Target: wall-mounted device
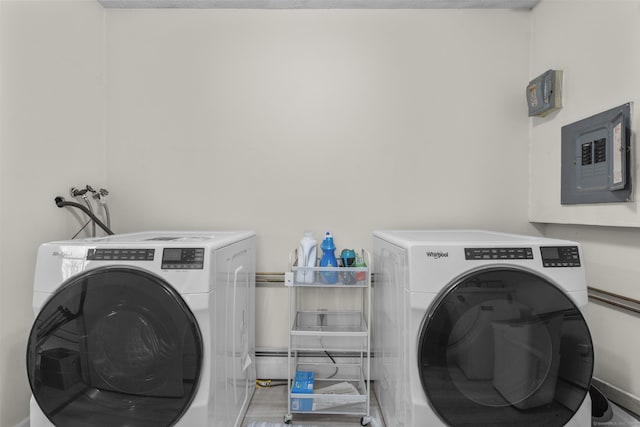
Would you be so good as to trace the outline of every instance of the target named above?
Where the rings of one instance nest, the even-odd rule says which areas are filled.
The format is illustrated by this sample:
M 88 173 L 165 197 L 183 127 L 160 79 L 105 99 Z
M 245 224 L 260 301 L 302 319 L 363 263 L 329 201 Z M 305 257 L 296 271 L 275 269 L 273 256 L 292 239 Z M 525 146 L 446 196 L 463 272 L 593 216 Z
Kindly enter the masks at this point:
M 631 201 L 631 174 L 632 168 L 630 119 L 631 113 L 631 102 L 562 127 L 561 134 L 561 204 L 606 203 Z
M 560 70 L 549 70 L 532 80 L 528 85 L 526 89 L 526 94 L 529 113 L 528 116 L 536 116 L 543 117 L 551 112 L 562 108 L 562 84 L 563 72 Z

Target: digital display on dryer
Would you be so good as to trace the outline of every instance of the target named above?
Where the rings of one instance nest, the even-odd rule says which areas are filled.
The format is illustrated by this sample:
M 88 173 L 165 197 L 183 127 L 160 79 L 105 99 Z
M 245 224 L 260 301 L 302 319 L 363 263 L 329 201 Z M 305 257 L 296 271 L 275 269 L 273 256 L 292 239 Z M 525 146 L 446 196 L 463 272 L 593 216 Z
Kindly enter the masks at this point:
M 164 249 L 163 258 L 163 262 L 166 261 L 170 262 L 171 261 L 180 261 L 182 257 L 182 249 Z
M 543 259 L 552 260 L 557 260 L 560 258 L 559 251 L 557 247 L 541 247 L 541 255 Z
M 162 263 L 162 269 L 204 269 L 204 248 L 166 248 L 163 250 Z
M 545 247 L 540 247 L 541 256 L 543 264 L 543 267 L 580 267 L 581 263 L 580 262 L 579 251 L 577 246 L 562 246 L 554 247 L 549 246 Z

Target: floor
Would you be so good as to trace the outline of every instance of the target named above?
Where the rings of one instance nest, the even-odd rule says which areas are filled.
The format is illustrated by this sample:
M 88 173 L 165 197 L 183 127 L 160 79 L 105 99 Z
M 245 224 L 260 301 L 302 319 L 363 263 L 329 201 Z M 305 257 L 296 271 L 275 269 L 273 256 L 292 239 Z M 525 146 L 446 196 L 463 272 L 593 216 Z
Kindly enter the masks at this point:
M 252 423 L 264 422 L 281 424 L 287 411 L 287 386 L 275 386 L 268 388 L 260 388 L 256 389 L 253 397 L 241 427 L 247 427 Z M 351 427 L 360 426 L 360 416 L 316 415 L 294 414 L 290 427 Z M 612 410 L 605 419 L 593 418 L 593 426 L 600 426 L 640 427 L 640 420 L 615 404 L 608 402 Z M 374 392 L 372 392 L 370 412 L 372 419 L 369 427 L 385 427 Z
M 253 422 L 261 422 L 283 423 L 284 417 L 287 411 L 287 386 L 274 386 L 266 388 L 257 388 L 255 392 L 243 422 L 242 427 L 247 427 Z M 291 427 L 299 426 L 330 427 L 348 427 L 361 426 L 360 420 L 361 416 L 328 415 L 314 414 L 293 414 L 293 419 L 291 422 Z M 379 409 L 374 393 L 372 391 L 370 399 L 370 412 L 372 419 L 369 427 L 385 427 Z

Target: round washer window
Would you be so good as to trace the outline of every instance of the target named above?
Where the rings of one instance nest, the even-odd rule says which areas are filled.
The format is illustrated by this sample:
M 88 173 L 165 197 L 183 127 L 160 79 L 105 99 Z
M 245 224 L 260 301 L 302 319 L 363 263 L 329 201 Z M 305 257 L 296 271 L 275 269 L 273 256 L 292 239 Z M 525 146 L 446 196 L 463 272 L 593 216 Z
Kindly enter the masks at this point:
M 569 296 L 552 283 L 533 273 L 515 268 L 493 268 L 474 272 L 453 283 L 433 305 L 422 324 L 418 345 L 418 360 L 421 383 L 432 407 L 442 420 L 452 426 L 507 426 L 526 425 L 563 426 L 570 420 L 581 405 L 588 392 L 593 371 L 593 351 L 591 337 L 584 318 Z
M 162 279 L 141 269 L 113 266 L 87 271 L 66 281 L 45 304 L 36 318 L 30 334 L 27 352 L 28 377 L 34 398 L 44 413 L 54 425 L 91 427 L 95 426 L 160 427 L 173 425 L 188 408 L 197 390 L 202 358 L 202 339 L 196 319 L 180 295 Z

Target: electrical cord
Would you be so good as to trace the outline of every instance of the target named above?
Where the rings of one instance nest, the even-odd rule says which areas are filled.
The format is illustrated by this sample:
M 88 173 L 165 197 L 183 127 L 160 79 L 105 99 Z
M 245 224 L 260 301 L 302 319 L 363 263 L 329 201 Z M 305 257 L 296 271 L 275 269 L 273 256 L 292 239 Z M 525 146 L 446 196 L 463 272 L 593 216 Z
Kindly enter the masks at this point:
M 59 196 L 54 199 L 56 204 L 59 208 L 66 207 L 73 207 L 81 210 L 93 220 L 95 224 L 99 226 L 103 231 L 109 235 L 113 235 L 114 232 L 90 211 L 87 207 L 81 204 L 73 202 L 66 201 L 63 197 Z
M 92 220 L 90 218 L 74 235 L 71 239 L 72 240 L 76 238 L 88 225 Z
M 71 196 L 75 198 L 81 198 L 84 202 L 90 212 L 95 215 L 93 207 L 87 193 L 92 193 L 95 199 L 96 195 L 96 191 L 88 184 L 84 188 L 80 188 L 72 187 L 70 190 Z M 90 222 L 92 225 L 91 237 L 96 237 L 96 225 L 90 218 L 71 239 L 75 239 L 86 227 Z
M 339 367 L 335 366 L 335 370 L 333 374 L 327 377 L 327 379 L 331 379 L 335 377 L 338 373 L 339 369 Z M 324 352 L 329 359 L 333 362 L 334 365 L 337 365 L 335 359 L 325 350 Z
M 287 381 L 275 382 L 273 380 L 269 379 L 257 379 L 256 382 L 256 388 L 269 388 L 279 386 L 284 386 L 288 384 L 288 382 Z
M 320 313 L 319 316 L 319 321 L 320 325 L 324 325 L 325 321 L 326 315 L 325 313 Z M 335 366 L 335 371 L 331 375 L 327 377 L 327 379 L 331 379 L 335 377 L 338 374 L 339 368 L 338 366 Z M 331 356 L 327 350 L 323 350 L 327 357 L 332 361 L 334 365 L 337 365 L 335 359 Z M 321 347 L 324 347 L 323 340 L 324 336 L 323 338 L 321 335 L 320 340 Z
M 107 222 L 107 225 L 110 229 L 111 225 L 110 212 L 108 206 L 106 202 L 104 202 L 103 204 L 102 202 L 103 209 L 105 213 L 105 217 Z
M 91 203 L 85 193 L 82 197 L 82 198 L 87 206 L 92 215 L 96 216 L 95 215 Z M 92 237 L 96 237 L 96 226 L 95 222 L 92 222 Z
M 86 191 L 82 196 L 89 209 L 93 214 L 94 212 L 93 207 L 89 198 L 86 193 L 92 193 L 94 197 L 97 193 L 91 186 L 87 184 L 85 187 Z M 94 221 L 92 224 L 92 237 L 96 237 L 96 225 Z

